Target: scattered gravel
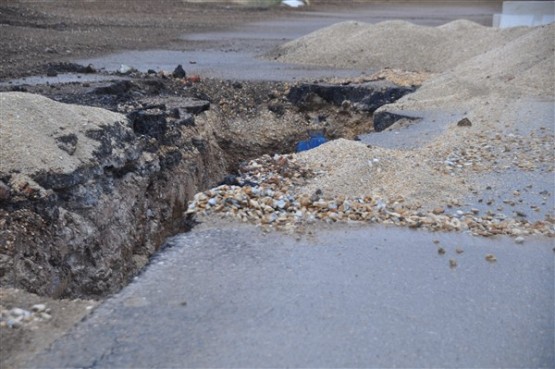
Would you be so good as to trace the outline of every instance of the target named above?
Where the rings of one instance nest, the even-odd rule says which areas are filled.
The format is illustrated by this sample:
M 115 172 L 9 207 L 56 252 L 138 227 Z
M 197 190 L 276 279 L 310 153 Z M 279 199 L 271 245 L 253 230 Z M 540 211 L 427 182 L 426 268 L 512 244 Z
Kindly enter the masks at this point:
M 26 324 L 30 324 L 51 319 L 51 310 L 47 308 L 45 304 L 36 304 L 31 307 L 30 311 L 25 309 L 17 308 L 7 309 L 0 305 L 0 327 L 19 328 Z
M 383 198 L 378 195 L 348 195 L 313 187 L 319 176 L 326 176 L 329 168 L 324 167 L 314 168 L 321 153 L 339 147 L 344 148 L 349 146 L 341 140 L 337 140 L 300 155 L 286 155 L 264 156 L 245 165 L 240 170 L 241 174 L 236 180 L 237 185 L 223 185 L 198 194 L 190 204 L 187 215 L 203 215 L 218 214 L 259 225 L 266 230 L 275 229 L 293 232 L 302 231 L 305 225 L 321 221 L 330 223 L 339 222 L 364 222 L 388 224 L 439 231 L 468 231 L 475 235 L 490 236 L 503 234 L 518 237 L 525 235 L 540 234 L 548 236 L 555 236 L 554 219 L 550 218 L 543 221 L 531 222 L 525 219 L 511 219 L 504 215 L 490 211 L 480 216 L 471 211 L 460 210 L 461 204 L 455 199 L 450 200 L 445 206 L 458 209 L 451 214 L 427 210 L 420 205 L 410 201 L 400 194 L 390 198 Z M 348 179 L 338 185 L 344 189 L 349 188 Z M 313 155 L 311 162 L 305 159 Z M 370 171 L 375 169 L 370 166 L 366 169 Z
M 29 293 L 22 290 L 0 287 L 0 368 L 27 368 L 26 361 L 35 354 L 47 348 L 54 341 L 63 335 L 75 324 L 89 314 L 98 303 L 97 301 L 74 299 L 54 299 Z

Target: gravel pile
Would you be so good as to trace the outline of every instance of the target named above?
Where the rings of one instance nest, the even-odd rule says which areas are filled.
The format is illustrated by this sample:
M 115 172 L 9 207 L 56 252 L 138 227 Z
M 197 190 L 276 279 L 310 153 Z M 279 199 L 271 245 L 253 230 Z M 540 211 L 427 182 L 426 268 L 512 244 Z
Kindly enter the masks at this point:
M 522 235 L 540 234 L 555 237 L 554 219 L 532 222 L 524 218 L 516 219 L 491 210 L 482 215 L 478 209 L 464 209 L 457 198 L 452 198 L 442 206 L 427 208 L 407 199 L 401 192 L 387 198 L 372 194 L 372 188 L 367 188 L 366 195 L 354 196 L 349 183 L 362 179 L 354 176 L 336 175 L 331 168 L 325 165 L 334 154 L 348 160 L 349 152 L 356 156 L 365 150 L 369 150 L 366 158 L 375 157 L 366 162 L 366 171 L 379 173 L 382 167 L 379 158 L 375 156 L 381 152 L 369 149 L 359 143 L 337 140 L 300 155 L 286 155 L 264 156 L 243 166 L 235 185 L 222 185 L 196 195 L 186 212 L 190 216 L 200 215 L 200 220 L 204 216 L 214 214 L 258 225 L 267 230 L 274 229 L 292 232 L 303 230 L 305 225 L 321 221 L 330 223 L 339 222 L 364 222 L 388 224 L 439 231 L 468 231 L 475 235 L 488 236 L 505 234 L 515 237 L 515 242 L 523 242 Z M 316 188 L 318 183 L 325 185 L 324 189 Z M 359 186 L 362 194 L 364 186 Z
M 520 239 L 521 235 L 539 233 L 549 236 L 555 235 L 553 207 L 548 204 L 553 188 L 555 148 L 553 109 L 541 102 L 553 101 L 555 90 L 555 25 L 531 28 L 492 29 L 466 21 L 457 21 L 435 28 L 396 21 L 370 25 L 353 22 L 338 23 L 280 47 L 278 60 L 296 63 L 321 64 L 334 67 L 380 68 L 386 67 L 417 71 L 416 75 L 406 74 L 405 78 L 421 77 L 422 85 L 415 93 L 407 95 L 396 102 L 379 108 L 378 112 L 423 116 L 428 126 L 437 126 L 436 133 L 417 145 L 408 145 L 402 149 L 381 148 L 378 133 L 370 146 L 357 142 L 338 140 L 294 156 L 292 160 L 307 168 L 312 175 L 302 184 L 291 190 L 297 196 L 291 205 L 297 217 L 289 220 L 294 223 L 305 217 L 333 221 L 370 221 L 439 230 L 463 230 L 479 235 L 509 234 Z M 331 207 L 309 204 L 303 207 L 300 198 L 319 193 Z M 388 132 L 419 134 L 418 128 L 407 130 L 397 123 Z M 528 204 L 521 196 L 524 190 L 534 192 L 538 197 Z M 537 221 L 528 220 L 533 213 L 540 214 L 545 210 L 545 219 Z M 488 192 L 506 193 L 496 203 Z M 363 204 L 364 210 L 353 215 L 353 204 Z M 392 70 L 387 69 L 374 76 L 387 79 Z M 435 118 L 426 118 L 426 111 L 435 116 L 448 117 L 436 122 Z M 254 221 L 240 211 L 238 216 L 245 221 Z M 236 216 L 235 212 L 222 208 L 223 214 Z M 349 203 L 347 212 L 341 206 L 346 199 Z M 214 212 L 214 208 L 204 207 L 202 211 Z M 514 182 L 506 182 L 507 176 L 513 176 Z M 410 144 L 412 137 L 406 136 L 404 140 Z M 483 178 L 488 178 L 488 185 L 483 184 Z M 464 116 L 463 124 L 456 124 Z M 408 125 L 418 126 L 418 121 Z M 517 211 L 515 204 L 522 205 Z
M 493 48 L 501 46 L 527 33 L 529 29 L 524 27 L 504 29 L 485 27 L 467 20 L 457 20 L 439 27 L 420 26 L 404 21 L 389 21 L 373 24 L 350 21 L 336 24 L 287 43 L 272 51 L 269 56 L 279 61 L 289 63 L 320 65 L 341 68 L 380 69 L 388 67 L 414 71 L 442 72 Z

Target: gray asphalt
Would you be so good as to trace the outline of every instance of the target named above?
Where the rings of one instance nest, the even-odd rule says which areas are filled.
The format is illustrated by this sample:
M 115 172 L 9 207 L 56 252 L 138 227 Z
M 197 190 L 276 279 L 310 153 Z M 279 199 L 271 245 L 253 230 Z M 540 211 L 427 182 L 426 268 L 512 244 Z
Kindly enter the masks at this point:
M 220 367 L 411 367 L 521 368 L 554 367 L 554 242 L 546 239 L 529 239 L 520 246 L 508 238 L 486 239 L 463 234 L 442 234 L 376 226 L 356 227 L 344 225 L 330 228 L 300 239 L 276 233 L 265 235 L 250 225 L 219 228 L 202 227 L 171 239 L 169 248 L 159 254 L 146 271 L 120 293 L 109 300 L 48 351 L 38 356 L 29 367 L 143 368 Z M 484 257 L 491 252 L 498 261 L 490 264 Z M 447 252 L 439 256 L 435 239 Z M 458 266 L 451 269 L 448 259 L 456 259 Z M 456 246 L 464 250 L 462 254 L 455 253 Z

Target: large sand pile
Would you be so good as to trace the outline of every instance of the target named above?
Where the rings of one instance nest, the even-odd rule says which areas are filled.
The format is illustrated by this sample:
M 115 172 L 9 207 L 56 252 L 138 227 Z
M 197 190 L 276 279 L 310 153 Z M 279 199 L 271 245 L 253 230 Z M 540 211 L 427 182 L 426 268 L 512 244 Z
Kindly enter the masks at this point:
M 394 107 L 406 109 L 428 109 L 434 107 L 446 107 L 461 104 L 470 100 L 517 99 L 524 97 L 553 97 L 555 92 L 555 24 L 534 28 L 517 38 L 500 46 L 492 45 L 489 50 L 466 61 L 459 64 L 453 68 L 428 80 L 417 92 L 397 102 Z M 472 34 L 466 37 L 471 38 Z
M 533 28 L 519 28 L 502 30 L 486 28 L 466 21 L 458 21 L 436 28 L 415 26 L 402 22 L 387 22 L 376 25 L 360 26 L 353 22 L 340 24 L 315 33 L 285 46 L 304 45 L 306 53 L 327 63 L 331 61 L 337 66 L 346 66 L 350 56 L 343 51 L 367 37 L 385 37 L 390 30 L 392 46 L 385 45 L 383 39 L 367 39 L 365 55 L 369 61 L 408 69 L 419 68 L 442 71 L 428 79 L 418 91 L 379 109 L 403 114 L 404 111 L 426 117 L 426 111 L 444 112 L 446 116 L 466 116 L 474 123 L 470 129 L 462 129 L 456 125 L 458 118 L 441 122 L 433 120 L 427 124 L 441 125 L 442 133 L 424 144 L 410 150 L 394 150 L 373 146 L 371 150 L 355 143 L 337 142 L 301 155 L 314 169 L 324 165 L 323 175 L 314 180 L 306 189 L 308 193 L 316 188 L 328 189 L 331 195 L 361 195 L 366 192 L 389 198 L 402 195 L 418 203 L 438 206 L 452 198 L 463 199 L 480 187 L 480 179 L 487 173 L 507 173 L 514 170 L 532 172 L 545 165 L 547 169 L 541 176 L 553 178 L 554 145 L 553 130 L 555 124 L 552 105 L 531 102 L 553 100 L 555 89 L 555 24 Z M 314 41 L 325 45 L 319 55 L 310 47 Z M 490 177 L 490 183 L 497 183 L 499 188 L 512 186 Z M 296 51 L 286 54 L 285 59 L 300 54 Z M 525 176 L 514 172 L 515 178 Z M 538 108 L 546 111 L 531 111 Z M 404 139 L 411 142 L 411 136 Z
M 291 63 L 321 65 L 329 67 L 371 69 L 394 68 L 417 71 L 441 72 L 453 67 L 462 62 L 494 48 L 502 46 L 530 31 L 524 27 L 504 29 L 489 28 L 466 20 L 458 20 L 439 27 L 431 27 L 415 25 L 404 21 L 388 21 L 376 24 L 369 24 L 351 21 L 336 24 L 287 43 L 273 51 L 271 55 L 279 61 Z

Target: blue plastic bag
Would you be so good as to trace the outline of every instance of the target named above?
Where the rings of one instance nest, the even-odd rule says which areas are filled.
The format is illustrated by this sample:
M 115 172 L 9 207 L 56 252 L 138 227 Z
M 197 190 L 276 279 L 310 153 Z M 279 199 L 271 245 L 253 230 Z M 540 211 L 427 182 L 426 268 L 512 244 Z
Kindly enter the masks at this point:
M 319 146 L 320 145 L 327 142 L 327 140 L 322 133 L 318 133 L 310 134 L 310 138 L 307 140 L 301 141 L 297 144 L 296 148 L 296 152 L 300 152 L 309 150 Z

